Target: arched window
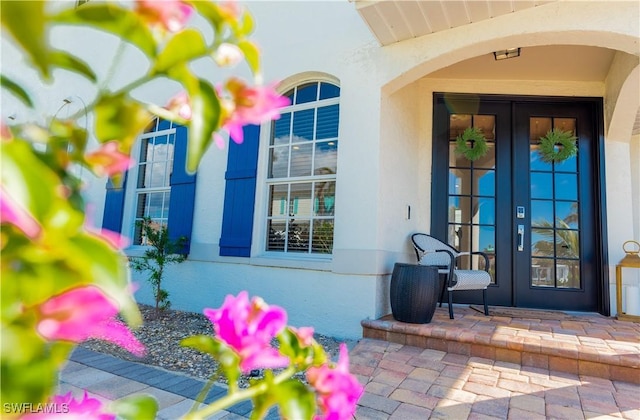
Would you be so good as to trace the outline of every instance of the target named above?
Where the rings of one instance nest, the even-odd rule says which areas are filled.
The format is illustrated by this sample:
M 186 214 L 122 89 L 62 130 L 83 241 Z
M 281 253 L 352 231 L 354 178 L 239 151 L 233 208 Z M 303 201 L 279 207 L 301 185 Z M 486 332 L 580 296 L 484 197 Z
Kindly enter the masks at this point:
M 340 87 L 326 82 L 308 82 L 295 87 L 285 94 L 291 101 L 291 105 L 281 110 L 281 118 L 272 123 L 269 144 L 267 184 L 268 196 L 266 251 L 290 253 L 332 254 L 334 224 L 337 163 Z

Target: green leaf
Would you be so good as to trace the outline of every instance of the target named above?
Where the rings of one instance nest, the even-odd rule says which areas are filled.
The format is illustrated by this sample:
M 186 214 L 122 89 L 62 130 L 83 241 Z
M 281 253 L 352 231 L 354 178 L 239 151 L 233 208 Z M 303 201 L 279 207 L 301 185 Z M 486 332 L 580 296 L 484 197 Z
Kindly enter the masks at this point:
M 128 152 L 139 134 L 149 123 L 151 115 L 138 103 L 123 93 L 115 96 L 103 96 L 98 102 L 95 107 L 95 118 L 96 136 L 99 141 L 104 143 L 108 141 L 115 140 L 119 141 L 123 152 Z
M 166 72 L 171 68 L 175 66 L 206 55 L 207 51 L 207 46 L 200 32 L 194 29 L 187 29 L 175 35 L 168 43 L 158 56 L 155 66 L 156 72 L 162 73 Z
M 67 24 L 89 26 L 111 33 L 121 38 L 137 47 L 149 57 L 151 58 L 155 57 L 157 47 L 153 35 L 145 21 L 134 11 L 125 9 L 112 3 L 94 2 L 89 2 L 80 7 L 64 11 L 52 17 L 54 22 Z
M 241 41 L 237 44 L 244 54 L 246 60 L 250 68 L 254 74 L 258 73 L 260 70 L 260 53 L 257 47 L 254 43 L 244 40 L 246 41 Z
M 205 18 L 214 28 L 217 36 L 221 31 L 224 23 L 224 19 L 219 10 L 219 6 L 213 2 L 195 0 L 191 2 L 191 4 L 201 16 Z
M 62 51 L 53 51 L 50 56 L 50 60 L 51 64 L 57 67 L 72 71 L 80 74 L 84 76 L 94 83 L 97 81 L 97 77 L 93 71 L 85 62 L 66 52 Z
M 199 89 L 195 91 L 189 91 L 189 95 L 191 100 L 192 114 L 190 125 L 187 155 L 187 171 L 193 173 L 196 171 L 202 157 L 212 142 L 214 132 L 219 128 L 220 120 L 221 110 L 219 101 L 214 89 L 208 81 L 200 79 L 199 84 Z
M 220 352 L 221 346 L 220 342 L 216 341 L 212 336 L 206 335 L 195 335 L 181 340 L 180 345 L 184 347 L 190 347 L 204 353 L 209 354 L 215 357 Z
M 241 18 L 241 34 L 246 36 L 247 35 L 251 34 L 254 30 L 255 26 L 255 23 L 253 17 L 249 11 L 245 11 L 242 17 Z
M 109 408 L 120 418 L 127 420 L 152 420 L 156 418 L 156 414 L 159 408 L 157 400 L 153 396 L 144 394 L 142 395 L 136 395 L 128 396 L 112 402 L 109 404 Z
M 47 79 L 49 78 L 49 54 L 47 40 L 46 29 L 45 12 L 44 8 L 45 2 L 41 1 L 3 1 L 0 15 L 3 29 L 8 30 L 19 45 L 23 48 L 42 75 Z
M 291 379 L 278 385 L 277 389 L 273 391 L 277 398 L 280 408 L 280 412 L 283 418 L 298 419 L 309 419 L 313 418 L 317 407 L 314 393 L 309 390 L 309 388 L 299 381 Z
M 12 93 L 25 104 L 33 109 L 33 103 L 30 97 L 26 91 L 19 85 L 3 75 L 0 75 L 0 84 L 6 89 Z

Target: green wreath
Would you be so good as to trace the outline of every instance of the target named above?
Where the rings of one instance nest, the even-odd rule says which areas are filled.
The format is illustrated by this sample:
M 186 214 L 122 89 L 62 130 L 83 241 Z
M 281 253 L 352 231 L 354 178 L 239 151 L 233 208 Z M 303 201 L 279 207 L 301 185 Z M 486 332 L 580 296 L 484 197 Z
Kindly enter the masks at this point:
M 455 153 L 464 156 L 470 161 L 474 161 L 484 156 L 488 151 L 487 142 L 480 129 L 468 127 L 463 133 L 456 138 L 456 146 Z
M 554 162 L 559 163 L 576 155 L 577 151 L 576 141 L 577 137 L 573 135 L 572 131 L 565 131 L 555 128 L 552 130 L 548 131 L 546 135 L 540 138 L 539 147 L 539 152 L 543 161 L 549 163 Z M 556 146 L 562 146 L 557 148 Z

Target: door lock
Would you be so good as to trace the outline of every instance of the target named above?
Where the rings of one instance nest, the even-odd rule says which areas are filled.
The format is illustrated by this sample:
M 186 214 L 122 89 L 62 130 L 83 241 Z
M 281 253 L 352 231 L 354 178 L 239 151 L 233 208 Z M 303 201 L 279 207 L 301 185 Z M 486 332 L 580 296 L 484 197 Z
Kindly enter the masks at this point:
M 525 217 L 525 207 L 523 206 L 517 206 L 516 211 L 516 217 L 519 219 L 524 219 Z

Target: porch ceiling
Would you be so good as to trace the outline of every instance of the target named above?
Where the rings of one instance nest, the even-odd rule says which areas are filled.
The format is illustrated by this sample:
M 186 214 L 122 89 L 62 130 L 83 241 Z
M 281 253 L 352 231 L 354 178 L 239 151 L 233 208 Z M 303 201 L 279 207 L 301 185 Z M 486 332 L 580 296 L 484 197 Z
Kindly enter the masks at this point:
M 400 1 L 380 0 L 350 0 L 355 3 L 355 7 L 376 38 L 383 46 L 432 33 L 484 20 L 553 2 L 558 0 L 502 0 L 498 1 L 488 0 L 404 0 Z

